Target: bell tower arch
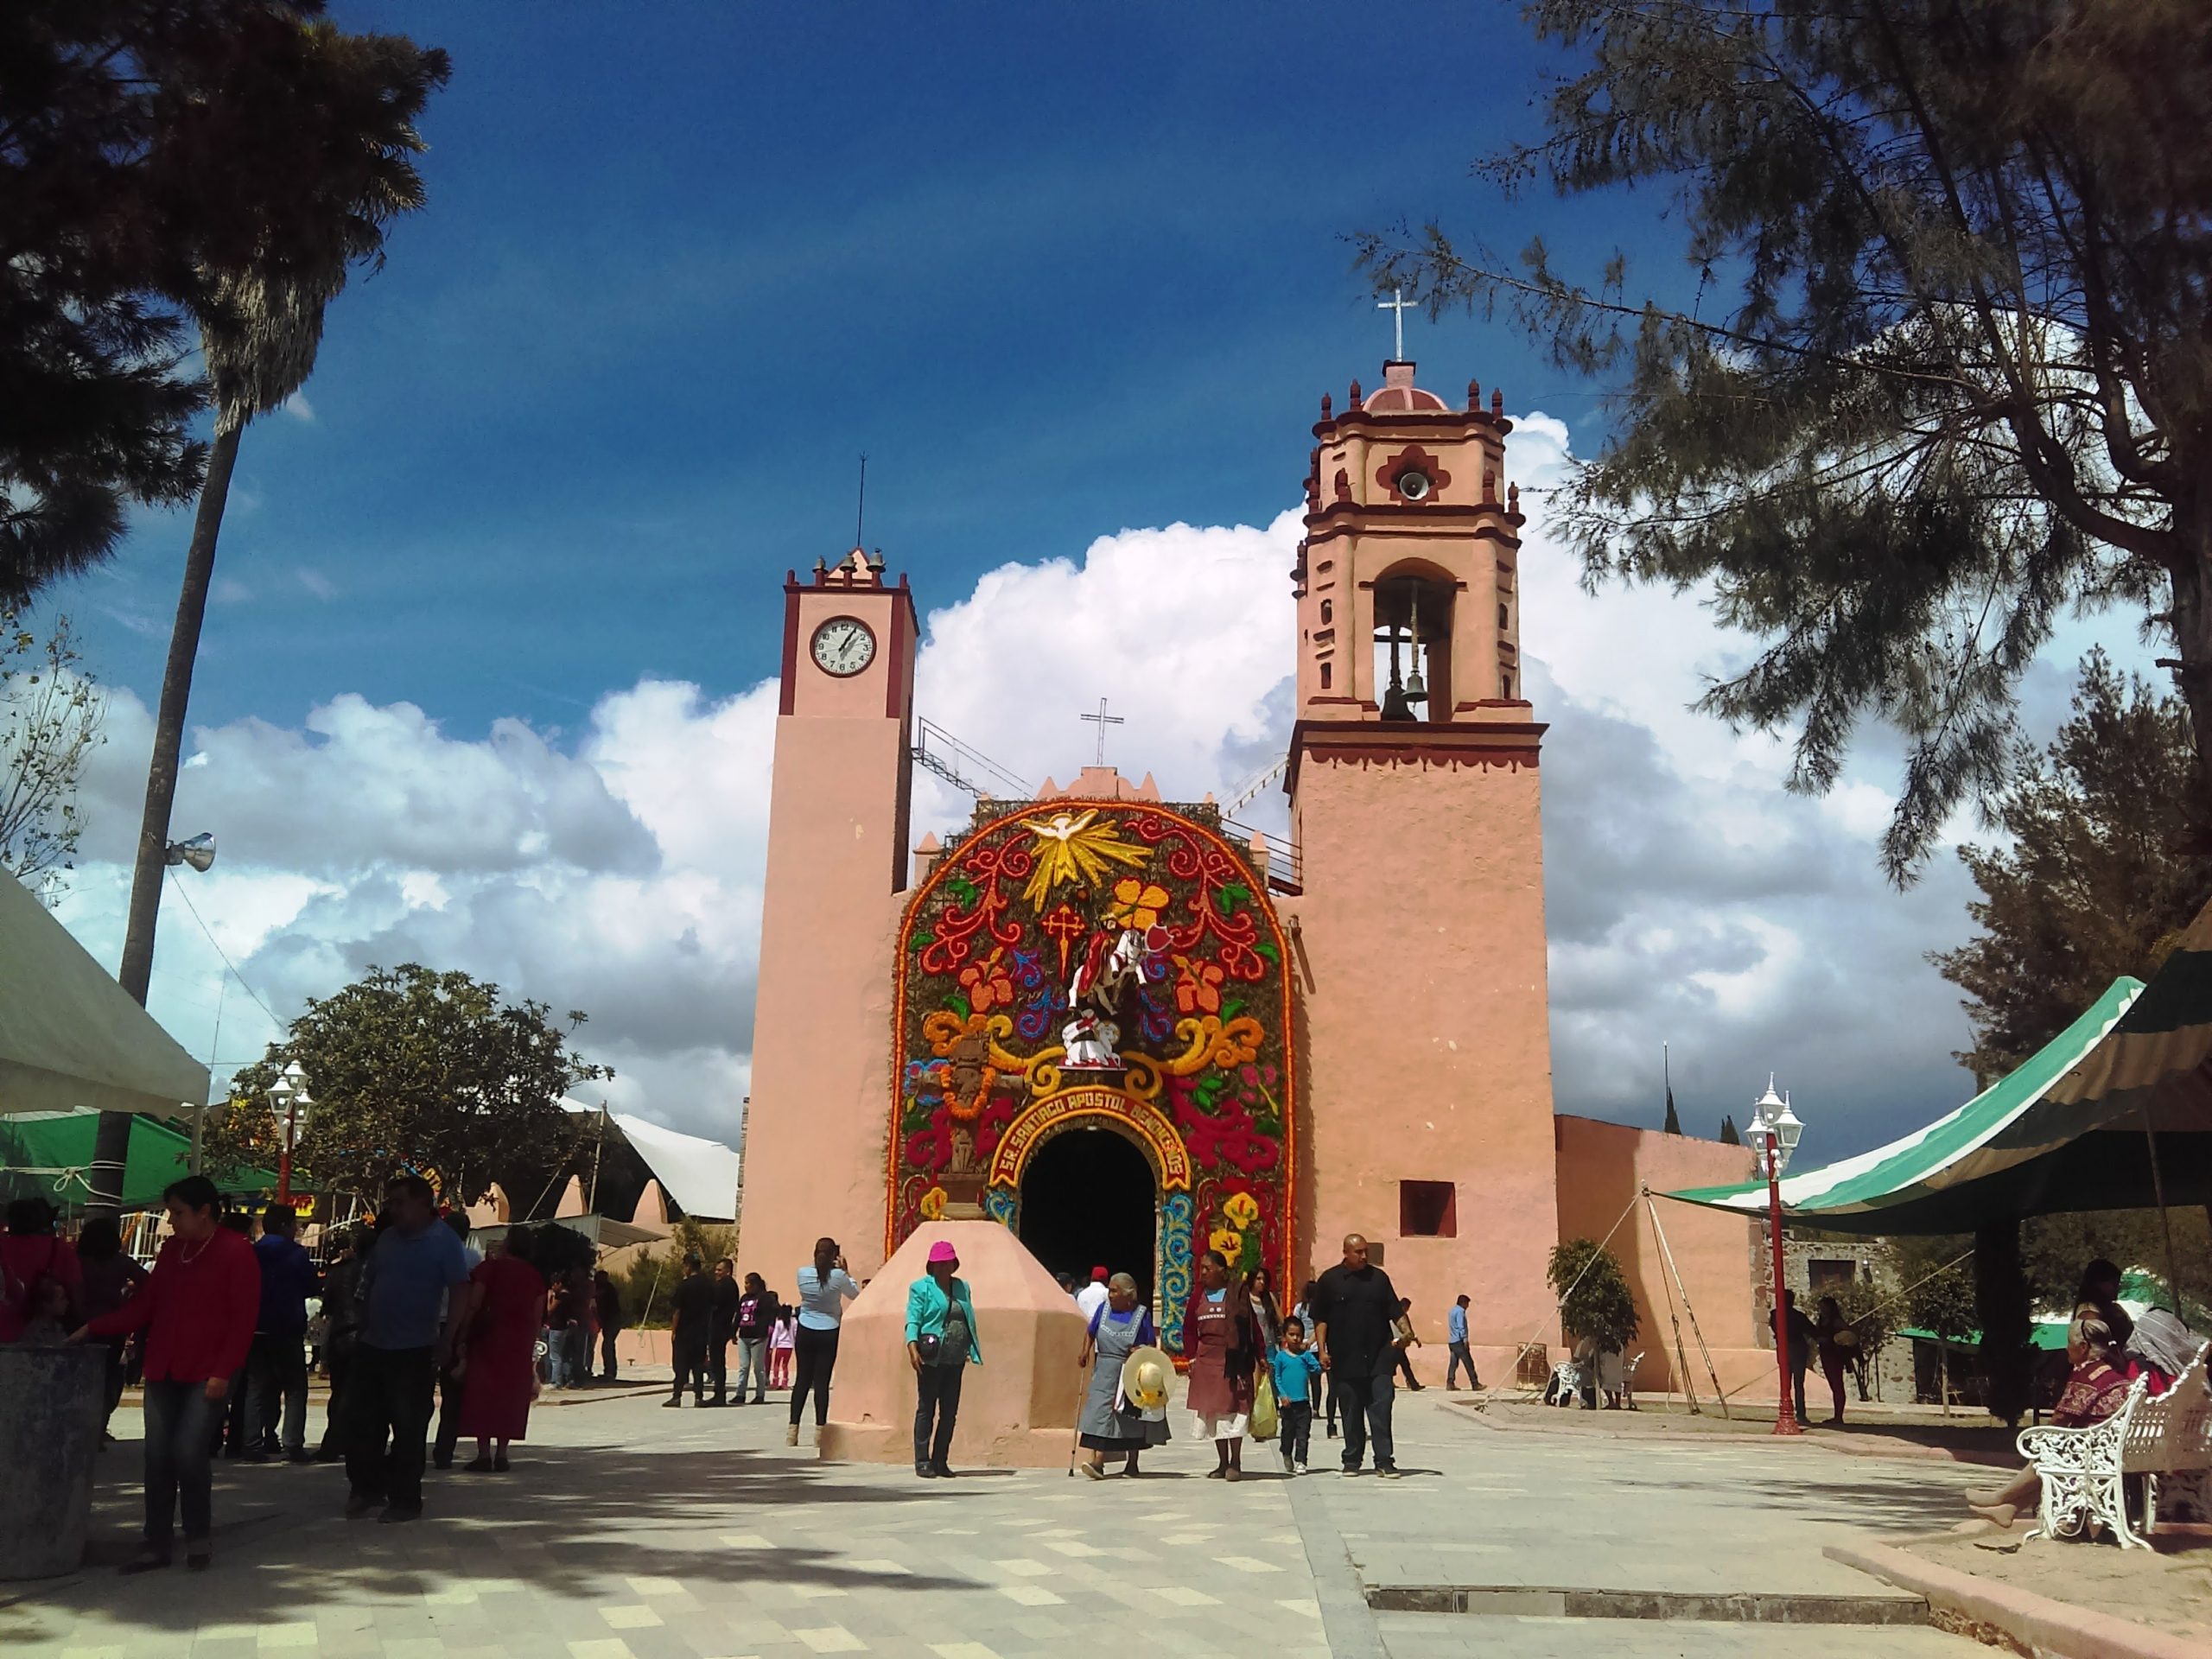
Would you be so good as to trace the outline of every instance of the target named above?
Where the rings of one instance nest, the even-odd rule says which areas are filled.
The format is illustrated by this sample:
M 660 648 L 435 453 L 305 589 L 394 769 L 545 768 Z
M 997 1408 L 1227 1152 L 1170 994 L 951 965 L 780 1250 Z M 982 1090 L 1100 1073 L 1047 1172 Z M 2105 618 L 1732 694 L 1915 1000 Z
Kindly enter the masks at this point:
M 1290 902 L 1301 946 L 1313 1107 L 1315 1266 L 1325 1265 L 1348 1231 L 1385 1244 L 1385 1267 L 1425 1327 L 1466 1293 L 1472 1341 L 1485 1376 L 1511 1367 L 1516 1345 L 1551 1318 L 1545 1262 L 1557 1235 L 1539 777 L 1543 726 L 1534 719 L 1519 657 L 1519 491 L 1507 479 L 1503 398 L 1471 384 L 1460 408 L 1415 384 L 1413 363 L 1392 360 L 1371 397 L 1355 381 L 1341 411 L 1325 396 L 1306 482 L 1306 531 L 1293 576 L 1297 602 L 1297 711 L 1287 778 L 1304 890 Z

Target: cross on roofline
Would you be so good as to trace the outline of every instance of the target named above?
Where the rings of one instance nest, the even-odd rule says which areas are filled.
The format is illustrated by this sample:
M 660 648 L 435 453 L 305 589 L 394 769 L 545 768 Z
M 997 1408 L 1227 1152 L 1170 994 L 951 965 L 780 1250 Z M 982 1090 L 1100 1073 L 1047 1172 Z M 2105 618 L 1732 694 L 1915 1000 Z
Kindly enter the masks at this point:
M 1079 720 L 1097 725 L 1096 764 L 1103 766 L 1105 763 L 1105 747 L 1108 726 L 1125 723 L 1123 717 L 1110 715 L 1108 712 L 1108 699 L 1101 697 L 1097 714 L 1084 713 L 1078 715 Z
M 1393 361 L 1405 361 L 1403 324 L 1405 312 L 1409 308 L 1419 308 L 1419 301 L 1408 302 L 1404 298 L 1402 288 L 1394 289 L 1394 299 L 1377 302 L 1377 308 L 1395 311 L 1395 351 Z

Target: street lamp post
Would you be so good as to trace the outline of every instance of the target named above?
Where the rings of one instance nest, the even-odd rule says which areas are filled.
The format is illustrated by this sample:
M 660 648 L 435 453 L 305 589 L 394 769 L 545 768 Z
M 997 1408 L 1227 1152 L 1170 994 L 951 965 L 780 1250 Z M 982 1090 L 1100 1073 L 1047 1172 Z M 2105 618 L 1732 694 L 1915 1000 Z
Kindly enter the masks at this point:
M 1779 1181 L 1802 1135 L 1803 1124 L 1796 1116 L 1788 1099 L 1776 1093 L 1771 1075 L 1768 1090 L 1753 1105 L 1751 1122 L 1745 1135 L 1765 1174 L 1769 1187 L 1774 1328 L 1777 1359 L 1778 1401 L 1775 1434 L 1796 1435 L 1802 1432 L 1793 1408 Z
M 308 1092 L 304 1070 L 296 1059 L 289 1063 L 269 1091 L 271 1103 L 284 1117 L 284 1139 L 281 1153 L 276 1203 L 289 1206 L 292 1202 L 291 1184 L 292 1167 L 297 1130 L 305 1115 L 315 1103 Z

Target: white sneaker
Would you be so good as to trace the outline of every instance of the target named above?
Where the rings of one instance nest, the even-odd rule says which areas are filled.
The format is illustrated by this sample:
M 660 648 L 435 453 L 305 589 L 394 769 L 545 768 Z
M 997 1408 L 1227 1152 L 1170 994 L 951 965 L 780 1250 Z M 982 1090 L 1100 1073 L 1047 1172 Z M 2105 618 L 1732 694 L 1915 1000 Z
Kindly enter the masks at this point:
M 1295 1466 L 1295 1473 L 1301 1476 L 1305 1475 L 1309 1472 L 1308 1465 L 1304 1461 L 1299 1461 Z

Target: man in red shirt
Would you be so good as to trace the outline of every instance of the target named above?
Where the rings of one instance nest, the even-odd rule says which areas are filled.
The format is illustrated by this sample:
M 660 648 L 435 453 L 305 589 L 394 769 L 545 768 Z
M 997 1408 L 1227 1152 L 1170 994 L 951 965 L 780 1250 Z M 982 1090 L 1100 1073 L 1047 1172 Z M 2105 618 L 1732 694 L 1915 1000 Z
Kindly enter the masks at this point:
M 212 1505 L 210 1459 L 216 1419 L 251 1343 L 259 1308 L 260 1270 L 250 1242 L 221 1224 L 222 1202 L 212 1181 L 194 1174 L 171 1184 L 163 1195 L 174 1235 L 165 1243 L 146 1281 L 129 1300 L 73 1333 L 73 1341 L 146 1331 L 143 1372 L 145 1534 L 142 1554 L 121 1569 L 136 1573 L 169 1566 L 176 1512 L 181 1503 L 188 1567 L 200 1571 L 211 1563 Z

